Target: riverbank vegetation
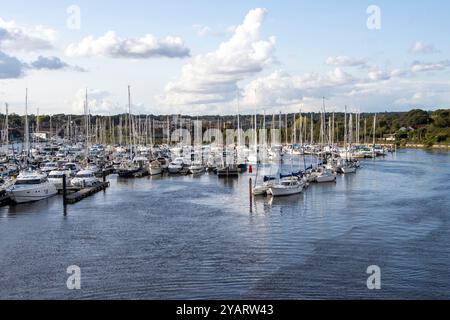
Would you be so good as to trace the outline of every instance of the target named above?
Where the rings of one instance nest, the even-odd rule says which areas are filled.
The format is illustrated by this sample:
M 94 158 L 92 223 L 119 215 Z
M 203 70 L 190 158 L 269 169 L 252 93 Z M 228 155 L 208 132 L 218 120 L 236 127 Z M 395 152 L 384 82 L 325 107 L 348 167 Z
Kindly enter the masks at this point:
M 435 111 L 427 111 L 419 109 L 415 109 L 408 112 L 385 112 L 376 114 L 376 138 L 377 142 L 395 143 L 400 146 L 411 144 L 422 145 L 427 147 L 450 144 L 450 109 L 439 109 Z M 172 129 L 178 128 L 180 124 L 185 128 L 191 128 L 193 120 L 202 120 L 204 131 L 208 128 L 235 129 L 237 125 L 237 119 L 236 115 L 221 116 L 213 115 L 194 117 L 170 115 L 134 115 L 135 123 L 151 123 L 155 125 L 154 133 L 156 137 L 164 135 L 163 130 L 169 124 Z M 80 132 L 84 131 L 86 117 L 82 115 L 71 115 L 59 114 L 50 116 L 46 115 L 37 116 L 32 114 L 28 116 L 30 132 L 36 132 L 38 127 L 40 132 L 51 132 L 62 137 L 67 131 L 67 125 L 70 121 L 71 127 Z M 286 141 L 286 136 L 293 137 L 294 114 L 278 114 L 272 115 L 266 115 L 265 122 L 262 115 L 257 116 L 259 129 L 265 124 L 267 129 L 276 128 L 281 128 L 282 141 Z M 104 116 L 90 115 L 91 128 L 100 128 L 104 137 L 110 136 L 114 129 L 121 125 L 125 126 L 129 115 Z M 360 121 L 359 125 L 360 143 L 371 143 L 373 139 L 373 125 L 374 113 L 361 113 L 359 117 Z M 306 137 L 305 141 L 310 141 L 311 115 L 313 120 L 313 140 L 317 142 L 319 138 L 321 117 L 320 113 L 302 113 L 304 130 Z M 343 141 L 344 135 L 344 113 L 327 113 L 324 118 L 328 126 L 334 117 L 334 141 Z M 8 121 L 10 138 L 19 140 L 23 137 L 24 117 L 16 114 L 10 114 Z M 254 115 L 240 115 L 240 126 L 245 130 L 254 127 Z M 4 132 L 5 126 L 5 114 L 0 114 L 0 127 Z M 295 119 L 297 126 L 297 137 L 300 129 L 299 115 L 297 112 Z M 356 136 L 356 117 L 353 115 L 353 119 L 354 139 Z M 105 142 L 112 142 L 110 138 Z M 124 129 L 124 134 L 126 134 L 126 126 Z

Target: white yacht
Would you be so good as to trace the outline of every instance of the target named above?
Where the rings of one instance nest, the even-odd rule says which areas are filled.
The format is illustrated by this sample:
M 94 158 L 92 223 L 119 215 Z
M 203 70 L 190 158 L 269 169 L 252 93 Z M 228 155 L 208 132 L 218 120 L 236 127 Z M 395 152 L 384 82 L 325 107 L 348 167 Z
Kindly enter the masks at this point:
M 296 177 L 286 177 L 288 178 L 283 178 L 280 182 L 270 187 L 271 194 L 275 197 L 292 195 L 301 193 L 303 191 L 304 185 L 302 181 L 301 181 Z
M 161 163 L 157 160 L 153 161 L 149 164 L 149 175 L 153 176 L 156 175 L 160 175 L 162 172 L 162 168 Z
M 64 170 L 70 172 L 70 176 L 75 176 L 76 174 L 80 169 L 78 165 L 78 164 L 70 162 L 65 164 L 64 165 Z
M 92 171 L 94 175 L 101 175 L 102 171 L 100 167 L 97 165 L 93 163 L 89 163 L 86 168 L 88 170 Z
M 174 174 L 180 173 L 182 170 L 184 165 L 184 161 L 183 158 L 177 158 L 169 164 L 168 169 L 169 173 Z
M 63 176 L 66 176 L 66 185 L 69 185 L 71 176 L 70 171 L 66 170 L 54 170 L 56 171 L 51 171 L 48 176 L 48 181 L 53 184 L 54 184 L 57 189 L 62 189 L 63 187 Z
M 9 190 L 10 196 L 13 201 L 17 203 L 21 203 L 32 202 L 42 200 L 50 197 L 57 194 L 57 190 L 54 184 L 50 183 L 47 178 L 45 174 L 40 173 L 36 172 L 22 172 L 17 178 L 13 186 Z
M 98 183 L 99 183 L 99 181 L 95 176 L 94 172 L 91 170 L 82 170 L 77 173 L 75 177 L 71 180 L 71 185 L 78 187 L 84 188 L 85 187 L 90 187 Z
M 192 174 L 199 174 L 204 172 L 205 171 L 205 167 L 200 163 L 193 163 L 189 168 L 189 172 Z
M 58 169 L 58 166 L 56 162 L 45 162 L 47 163 L 43 163 L 40 169 L 41 172 L 49 174 L 48 173 L 50 172 Z

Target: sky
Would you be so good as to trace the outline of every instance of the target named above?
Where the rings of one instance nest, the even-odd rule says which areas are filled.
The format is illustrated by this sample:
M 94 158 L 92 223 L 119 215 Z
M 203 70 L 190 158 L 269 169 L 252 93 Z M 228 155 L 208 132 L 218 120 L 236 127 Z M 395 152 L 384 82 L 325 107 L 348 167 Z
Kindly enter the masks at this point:
M 430 110 L 450 107 L 450 2 L 446 0 L 412 1 L 361 0 L 325 1 L 280 0 L 276 1 L 221 1 L 207 0 L 125 1 L 10 1 L 0 0 L 0 111 L 4 113 L 4 103 L 8 103 L 10 112 L 25 113 L 25 91 L 28 87 L 28 113 L 82 113 L 86 89 L 90 113 L 107 115 L 126 112 L 128 101 L 127 86 L 131 87 L 131 108 L 133 113 L 159 114 L 228 114 L 264 112 L 268 113 L 310 111 L 320 112 L 325 97 L 325 111 L 343 111 L 346 105 L 349 111 L 367 112 L 402 111 L 418 108 Z

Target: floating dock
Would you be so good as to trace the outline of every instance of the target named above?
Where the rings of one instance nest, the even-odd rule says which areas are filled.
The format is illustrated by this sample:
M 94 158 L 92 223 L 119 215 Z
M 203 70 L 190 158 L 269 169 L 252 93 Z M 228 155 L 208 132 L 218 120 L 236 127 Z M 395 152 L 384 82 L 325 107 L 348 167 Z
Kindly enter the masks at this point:
M 101 182 L 91 187 L 80 189 L 79 190 L 72 193 L 67 194 L 65 197 L 65 204 L 72 204 L 76 203 L 80 201 L 101 191 L 105 190 L 109 187 L 110 183 L 107 181 L 105 182 Z M 67 191 L 70 191 L 74 189 L 71 189 L 67 188 Z

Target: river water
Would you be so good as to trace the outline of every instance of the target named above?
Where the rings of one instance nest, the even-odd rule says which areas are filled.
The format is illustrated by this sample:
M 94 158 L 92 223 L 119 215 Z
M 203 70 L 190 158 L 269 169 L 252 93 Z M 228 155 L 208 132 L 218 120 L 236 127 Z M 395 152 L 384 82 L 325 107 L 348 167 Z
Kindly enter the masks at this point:
M 61 197 L 57 196 L 41 202 L 0 208 L 0 299 L 160 299 L 344 299 L 348 298 L 375 299 L 419 299 L 450 298 L 450 153 L 445 151 L 401 150 L 383 159 L 365 160 L 357 174 L 338 177 L 336 184 L 313 185 L 301 195 L 271 200 L 265 197 L 256 199 L 253 210 L 249 210 L 247 174 L 236 180 L 220 180 L 214 175 L 122 180 L 110 175 L 111 187 L 106 191 L 67 207 L 65 216 Z M 66 268 L 74 264 L 81 268 L 81 290 L 68 290 Z M 381 290 L 368 290 L 366 269 L 373 264 L 381 268 Z

